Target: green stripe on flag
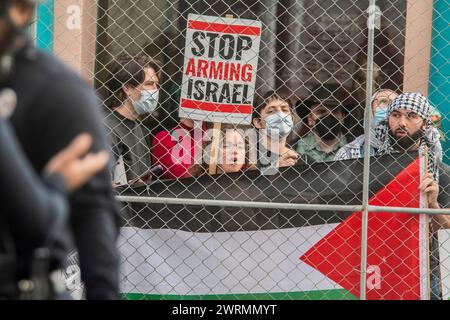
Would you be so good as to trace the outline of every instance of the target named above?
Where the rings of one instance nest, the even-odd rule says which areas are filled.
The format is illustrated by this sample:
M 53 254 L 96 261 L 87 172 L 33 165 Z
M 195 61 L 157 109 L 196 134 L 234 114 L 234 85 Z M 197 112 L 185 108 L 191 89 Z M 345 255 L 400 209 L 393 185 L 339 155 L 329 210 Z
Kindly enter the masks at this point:
M 160 295 L 150 294 L 130 293 L 122 294 L 122 299 L 127 300 L 325 300 L 358 300 L 355 296 L 343 289 L 338 289 L 334 290 L 322 290 L 302 292 L 259 293 L 239 294 L 204 295 Z

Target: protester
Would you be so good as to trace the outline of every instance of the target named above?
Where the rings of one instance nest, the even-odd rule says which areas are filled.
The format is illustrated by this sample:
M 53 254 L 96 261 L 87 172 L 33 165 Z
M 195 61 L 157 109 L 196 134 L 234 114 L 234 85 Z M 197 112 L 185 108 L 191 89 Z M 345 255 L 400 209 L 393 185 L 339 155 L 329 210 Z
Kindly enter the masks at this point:
M 244 172 L 248 170 L 256 170 L 256 148 L 251 151 L 251 140 L 255 137 L 252 133 L 253 127 L 245 125 L 221 124 L 220 137 L 217 162 L 217 174 L 228 173 Z M 202 165 L 198 165 L 193 174 L 196 177 L 209 172 L 209 167 L 212 161 L 211 162 L 212 141 L 213 129 L 209 129 L 206 134 L 203 149 L 203 161 Z M 249 153 L 254 151 L 251 157 Z
M 106 117 L 105 121 L 112 144 L 112 150 L 118 164 L 113 176 L 114 183 L 118 185 L 124 184 L 145 174 L 151 167 L 150 147 L 146 138 L 150 133 L 141 122 L 140 117 L 153 112 L 158 105 L 159 89 L 159 84 L 161 77 L 160 63 L 144 55 L 133 57 L 123 55 L 113 62 L 110 71 L 110 79 L 107 85 L 110 95 L 107 105 L 114 111 Z M 122 171 L 119 165 L 123 164 Z
M 252 122 L 255 128 L 258 129 L 258 168 L 263 171 L 270 170 L 277 167 L 283 167 L 295 165 L 298 160 L 298 154 L 287 146 L 286 140 L 293 128 L 293 123 L 292 106 L 289 99 L 273 91 L 269 91 L 263 97 L 262 101 L 257 102 L 257 106 L 253 110 Z
M 388 108 L 388 116 L 387 121 L 381 123 L 376 129 L 379 133 L 381 144 L 377 151 L 377 155 L 381 155 L 389 153 L 401 152 L 419 150 L 423 153 L 426 146 L 429 160 L 429 169 L 432 174 L 431 178 L 439 181 L 439 172 L 440 160 L 436 158 L 436 146 L 439 142 L 439 137 L 434 130 L 434 126 L 431 121 L 431 117 L 430 113 L 431 107 L 426 97 L 419 93 L 404 93 L 395 98 Z M 431 207 L 439 207 L 435 189 L 427 191 L 425 187 L 423 192 L 426 192 L 428 197 L 428 205 Z M 449 222 L 447 218 L 442 220 L 444 225 Z M 436 187 L 432 181 L 429 181 L 429 185 L 433 184 Z M 449 203 L 444 203 L 445 207 Z
M 370 132 L 371 141 L 370 148 L 370 155 L 373 156 L 380 145 L 380 141 L 376 137 L 375 132 L 375 128 L 379 123 L 387 118 L 387 111 L 388 105 L 399 95 L 395 92 L 388 89 L 382 89 L 373 94 L 371 101 L 372 117 Z M 364 153 L 364 144 L 365 136 L 361 135 L 351 142 L 339 149 L 336 154 L 334 160 L 343 160 L 363 157 Z
M 431 121 L 431 107 L 426 97 L 419 93 L 403 93 L 393 100 L 388 109 L 388 119 L 380 124 L 376 129 L 380 137 L 381 144 L 375 155 L 382 155 L 392 153 L 419 150 L 422 154 L 426 150 L 428 161 L 427 173 L 422 176 L 420 187 L 425 197 L 425 204 L 430 208 L 449 208 L 450 204 L 449 195 L 446 191 L 450 183 L 450 167 L 442 163 L 437 157 L 435 148 L 439 141 L 439 137 L 436 133 L 434 126 Z M 431 288 L 432 298 L 436 299 L 440 299 L 439 264 L 437 242 L 434 233 L 431 243 L 431 254 L 430 258 L 431 270 Z M 450 217 L 447 215 L 433 215 L 432 218 L 433 231 L 436 232 L 439 228 L 450 229 Z
M 161 177 L 165 179 L 176 179 L 189 177 L 195 174 L 197 169 L 196 164 L 201 163 L 202 152 L 203 136 L 206 129 L 206 125 L 194 122 L 194 120 L 186 118 L 181 118 L 179 124 L 171 130 L 165 130 L 158 132 L 153 140 L 151 153 L 154 165 L 160 165 L 162 169 Z
M 307 124 L 311 129 L 310 133 L 300 139 L 297 143 L 296 150 L 303 161 L 307 163 L 333 161 L 338 150 L 348 142 L 345 136 L 344 117 L 344 106 L 349 102 L 349 96 L 346 90 L 337 84 L 324 84 L 326 85 L 317 86 L 313 91 L 312 95 L 301 105 L 297 109 L 298 114 Z
M 371 103 L 372 113 L 373 118 L 372 119 L 372 127 L 376 127 L 381 121 L 387 118 L 387 109 L 389 105 L 398 95 L 395 91 L 388 89 L 381 89 L 377 91 L 372 95 Z
M 41 172 L 52 158 L 80 133 L 88 133 L 93 139 L 91 152 L 110 149 L 103 127 L 98 100 L 86 83 L 53 57 L 34 48 L 32 41 L 28 39 L 24 30 L 27 23 L 35 13 L 34 0 L 5 0 L 0 2 L 0 58 L 2 62 L 0 70 L 0 89 L 9 88 L 17 94 L 17 106 L 11 118 L 11 123 L 20 144 L 36 172 Z M 92 178 L 70 197 L 70 215 L 67 230 L 59 235 L 54 245 L 50 248 L 51 261 L 50 269 L 55 271 L 64 268 L 68 252 L 73 250 L 75 244 L 78 252 L 82 279 L 85 285 L 87 299 L 119 299 L 119 256 L 116 244 L 118 234 L 119 208 L 115 200 L 111 186 L 109 169 L 105 168 Z
M 384 89 L 377 92 L 372 98 L 372 113 L 374 117 L 370 129 L 370 148 L 369 155 L 371 156 L 375 155 L 380 147 L 386 131 L 380 128 L 385 128 L 385 124 L 387 120 L 387 112 L 389 104 L 399 95 L 392 91 Z M 365 136 L 361 135 L 355 139 L 355 140 L 339 149 L 335 156 L 335 160 L 343 160 L 359 158 L 363 157 L 364 155 Z M 433 123 L 430 123 L 430 127 L 427 131 L 427 136 L 433 136 L 436 141 L 434 148 L 436 157 L 439 161 L 442 161 L 442 146 L 440 140 L 439 142 L 440 133 Z M 430 113 L 431 117 L 429 118 L 432 120 L 432 114 Z M 434 109 L 430 109 L 431 112 Z

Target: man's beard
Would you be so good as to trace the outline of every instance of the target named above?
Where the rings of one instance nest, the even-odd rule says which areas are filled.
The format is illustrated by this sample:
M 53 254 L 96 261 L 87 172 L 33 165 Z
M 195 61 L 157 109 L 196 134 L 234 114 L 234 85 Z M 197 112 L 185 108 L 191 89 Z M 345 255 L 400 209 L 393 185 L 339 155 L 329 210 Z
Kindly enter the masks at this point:
M 424 131 L 420 129 L 411 134 L 407 134 L 406 136 L 400 137 L 396 137 L 394 132 L 390 128 L 389 131 L 389 137 L 393 148 L 399 151 L 407 151 L 412 147 L 416 145 L 418 141 L 422 139 L 424 136 Z

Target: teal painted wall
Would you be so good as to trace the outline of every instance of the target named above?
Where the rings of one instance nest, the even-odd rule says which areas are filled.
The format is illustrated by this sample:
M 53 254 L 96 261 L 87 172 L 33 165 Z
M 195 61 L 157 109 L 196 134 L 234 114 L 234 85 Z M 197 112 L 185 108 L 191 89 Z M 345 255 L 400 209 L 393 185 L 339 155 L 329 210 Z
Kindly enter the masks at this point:
M 443 117 L 442 126 L 443 131 L 446 136 L 446 140 L 443 146 L 444 162 L 450 165 L 450 0 L 435 0 L 434 2 L 431 59 L 429 86 L 429 97 L 430 101 L 441 113 Z
M 45 0 L 38 4 L 37 13 L 36 40 L 37 47 L 47 51 L 53 52 L 54 28 L 54 0 Z

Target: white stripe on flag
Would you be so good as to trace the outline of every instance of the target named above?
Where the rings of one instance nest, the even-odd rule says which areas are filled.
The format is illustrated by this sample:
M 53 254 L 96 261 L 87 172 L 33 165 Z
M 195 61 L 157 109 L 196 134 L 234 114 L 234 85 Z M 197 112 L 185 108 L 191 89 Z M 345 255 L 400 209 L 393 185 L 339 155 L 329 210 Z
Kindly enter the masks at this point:
M 196 233 L 167 229 L 142 229 L 130 227 L 122 228 L 119 243 L 123 261 L 121 267 L 122 278 L 121 285 L 121 292 L 126 293 L 190 295 L 295 292 L 336 289 L 342 288 L 318 271 L 300 261 L 299 257 L 333 229 L 338 224 L 325 224 L 316 226 L 263 231 L 241 232 Z

